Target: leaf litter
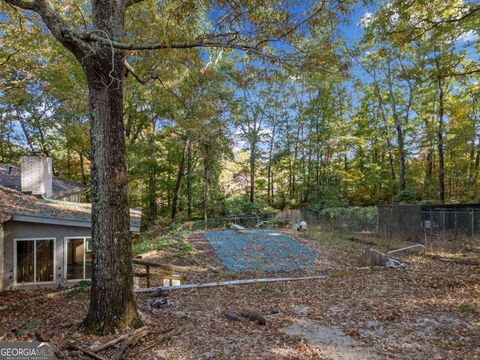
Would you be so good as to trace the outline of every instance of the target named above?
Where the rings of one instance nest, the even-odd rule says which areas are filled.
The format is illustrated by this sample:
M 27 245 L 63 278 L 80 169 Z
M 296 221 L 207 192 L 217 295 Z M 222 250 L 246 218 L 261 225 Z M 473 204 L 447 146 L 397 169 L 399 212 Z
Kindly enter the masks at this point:
M 350 242 L 346 240 L 328 241 L 295 235 L 298 240 L 321 255 L 315 266 L 309 269 L 275 273 L 233 274 L 226 272 L 201 233 L 192 233 L 188 240 L 196 247 L 188 279 L 192 283 L 267 276 L 303 276 L 326 273 L 332 275 L 326 280 L 310 280 L 303 282 L 273 283 L 175 291 L 155 298 L 145 295 L 137 295 L 139 311 L 150 331 L 124 358 L 131 359 L 344 359 L 354 358 L 389 359 L 480 359 L 480 268 L 475 265 L 440 261 L 420 251 L 402 254 L 402 259 L 409 264 L 407 268 L 390 268 L 358 269 L 357 258 L 365 245 Z M 0 294 L 0 308 L 7 306 L 6 310 L 0 310 L 0 341 L 34 341 L 36 332 L 53 341 L 71 359 L 87 358 L 82 353 L 66 350 L 67 339 L 87 350 L 112 340 L 127 332 L 104 336 L 86 335 L 79 326 L 88 308 L 88 292 L 71 292 L 64 295 L 24 302 L 25 298 L 36 297 L 53 290 L 13 291 Z M 261 314 L 266 320 L 264 326 L 241 315 L 234 322 L 226 317 L 227 313 L 244 314 L 254 312 Z M 119 344 L 99 354 L 105 358 L 112 358 L 118 350 Z M 468 256 L 479 256 L 476 244 L 469 246 Z M 391 245 L 378 242 L 378 248 L 384 252 Z M 177 329 L 169 334 L 161 334 L 167 329 Z M 441 255 L 445 257 L 449 250 L 441 249 Z M 156 259 L 154 254 L 149 254 L 150 259 Z

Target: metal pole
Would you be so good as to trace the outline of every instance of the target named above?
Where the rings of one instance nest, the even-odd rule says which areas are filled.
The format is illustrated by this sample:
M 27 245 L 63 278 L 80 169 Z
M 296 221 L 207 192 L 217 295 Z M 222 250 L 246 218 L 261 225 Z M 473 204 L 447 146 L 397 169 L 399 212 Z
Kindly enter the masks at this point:
M 455 235 L 457 235 L 457 219 L 458 211 L 456 210 L 454 210 L 455 214 L 454 219 L 454 225 Z
M 474 211 L 472 207 L 471 212 L 471 235 L 473 239 L 474 236 Z
M 432 243 L 433 239 L 433 212 L 431 206 L 430 208 L 430 240 Z
M 425 214 L 422 210 L 421 215 L 422 213 L 422 226 L 424 234 L 424 242 L 425 246 L 427 246 L 427 242 L 426 225 Z M 431 223 L 431 219 L 430 222 L 430 227 L 432 226 Z

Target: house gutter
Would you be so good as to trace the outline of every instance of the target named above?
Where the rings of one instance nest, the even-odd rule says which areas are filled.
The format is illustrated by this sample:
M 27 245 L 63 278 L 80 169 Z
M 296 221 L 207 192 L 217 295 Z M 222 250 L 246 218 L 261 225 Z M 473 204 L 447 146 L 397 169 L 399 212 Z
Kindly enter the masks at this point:
M 0 212 L 0 225 L 7 221 L 11 220 L 12 216 L 9 214 L 4 212 Z
M 15 214 L 10 218 L 14 221 L 44 224 L 62 225 L 86 228 L 92 228 L 92 222 L 88 220 L 69 219 L 49 217 L 40 215 Z M 130 231 L 135 232 L 140 232 L 140 226 L 134 226 L 130 225 Z
M 59 200 L 50 198 L 45 195 L 47 194 L 42 194 L 41 196 L 44 201 L 48 203 L 65 203 L 73 205 L 84 204 L 82 203 Z M 89 224 L 88 226 L 82 226 L 78 225 L 81 227 L 91 227 L 92 225 L 91 221 L 87 220 L 73 220 L 54 218 L 56 219 L 61 220 L 67 220 L 73 222 L 79 221 L 80 222 L 85 222 Z M 141 225 L 136 226 L 130 225 L 130 231 L 135 232 L 140 232 L 140 229 Z M 131 211 L 133 210 L 141 213 L 141 209 L 132 208 L 128 210 Z M 27 215 L 30 216 L 36 216 L 41 217 L 47 219 L 55 219 L 50 217 L 44 217 L 36 215 Z M 75 225 L 68 225 L 71 226 L 77 226 Z M 140 218 L 141 220 L 141 215 Z

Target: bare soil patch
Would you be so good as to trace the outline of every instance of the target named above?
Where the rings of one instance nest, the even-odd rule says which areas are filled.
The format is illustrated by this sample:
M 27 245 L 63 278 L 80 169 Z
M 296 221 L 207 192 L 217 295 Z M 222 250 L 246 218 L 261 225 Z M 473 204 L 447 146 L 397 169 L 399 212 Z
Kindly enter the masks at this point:
M 294 234 L 305 244 L 321 254 L 316 268 L 288 273 L 289 275 L 330 274 L 330 279 L 285 283 L 274 283 L 172 291 L 165 297 L 138 296 L 138 306 L 147 325 L 152 332 L 128 353 L 127 359 L 340 359 L 357 354 L 356 359 L 368 358 L 389 359 L 480 359 L 480 268 L 475 265 L 441 261 L 417 251 L 400 255 L 409 265 L 404 269 L 357 269 L 356 259 L 365 245 L 342 238 L 324 237 L 316 233 Z M 13 305 L 6 310 L 0 311 L 0 341 L 34 340 L 36 331 L 52 340 L 62 349 L 66 349 L 66 339 L 70 339 L 87 350 L 120 336 L 86 336 L 78 325 L 87 310 L 89 293 L 85 292 L 71 293 L 49 299 L 22 304 L 22 298 L 35 296 L 46 291 L 16 292 L 0 293 L 0 305 Z M 201 282 L 265 276 L 282 276 L 286 273 L 233 275 L 225 272 L 212 250 L 199 233 L 194 233 L 189 240 L 196 247 L 189 282 Z M 461 246 L 455 254 L 448 248 L 428 250 L 427 254 L 476 257 L 479 253 Z M 265 326 L 242 316 L 232 320 L 226 314 L 258 312 L 266 318 Z M 171 327 L 179 330 L 166 337 L 154 333 Z M 100 354 L 109 359 L 119 350 L 114 347 Z M 392 244 L 383 244 L 374 238 L 380 251 L 385 251 Z M 81 353 L 68 352 L 70 358 L 86 358 Z

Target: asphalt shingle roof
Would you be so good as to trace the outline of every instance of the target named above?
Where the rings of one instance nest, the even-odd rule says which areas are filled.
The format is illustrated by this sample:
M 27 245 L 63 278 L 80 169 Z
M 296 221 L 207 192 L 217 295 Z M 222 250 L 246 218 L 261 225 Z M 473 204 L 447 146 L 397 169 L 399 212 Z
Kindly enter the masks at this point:
M 2 186 L 20 191 L 21 189 L 21 171 L 19 166 L 13 164 L 5 163 L 0 163 L 0 185 Z M 72 194 L 88 190 L 87 186 L 58 178 L 53 176 L 52 183 L 52 198 L 57 199 Z
M 87 222 L 91 220 L 91 204 L 69 202 L 39 198 L 32 195 L 25 194 L 19 191 L 0 185 L 0 222 L 8 220 L 8 217 L 12 215 L 24 215 L 46 217 L 57 219 Z M 136 227 L 140 227 L 141 217 L 141 210 L 130 209 L 131 222 L 131 226 Z

